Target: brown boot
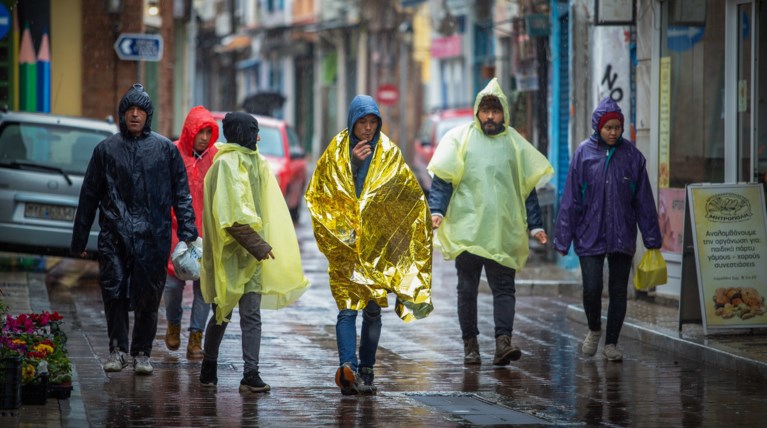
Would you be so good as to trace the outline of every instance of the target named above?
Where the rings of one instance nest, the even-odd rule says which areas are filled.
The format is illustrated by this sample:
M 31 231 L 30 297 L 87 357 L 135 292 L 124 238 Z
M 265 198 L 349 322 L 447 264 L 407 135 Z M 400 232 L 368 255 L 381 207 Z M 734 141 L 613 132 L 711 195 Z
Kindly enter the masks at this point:
M 468 339 L 464 339 L 464 364 L 470 365 L 474 365 L 481 364 L 481 360 L 477 338 L 475 337 Z
M 180 325 L 174 325 L 168 322 L 167 329 L 165 337 L 165 341 L 166 345 L 169 350 L 177 350 L 180 345 Z
M 200 331 L 191 331 L 190 334 L 187 350 L 187 358 L 192 359 L 198 359 L 203 358 L 202 343 L 202 339 L 203 333 Z
M 494 365 L 504 366 L 509 364 L 509 362 L 518 360 L 521 356 L 521 350 L 517 347 L 511 345 L 511 337 L 504 335 L 496 337 L 496 350 L 493 362 Z

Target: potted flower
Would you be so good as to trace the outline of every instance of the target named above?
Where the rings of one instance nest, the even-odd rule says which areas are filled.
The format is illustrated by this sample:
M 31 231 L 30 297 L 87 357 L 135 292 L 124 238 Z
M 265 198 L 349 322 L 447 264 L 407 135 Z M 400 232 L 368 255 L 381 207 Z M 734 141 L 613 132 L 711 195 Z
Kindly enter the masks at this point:
M 15 352 L 21 355 L 22 361 L 21 373 L 22 397 L 25 404 L 44 404 L 46 397 L 51 396 L 58 398 L 68 398 L 71 391 L 72 369 L 66 348 L 67 336 L 60 328 L 63 318 L 57 312 L 51 313 L 46 311 L 39 313 L 21 314 L 15 317 L 6 314 L 0 335 L 0 343 L 9 352 Z

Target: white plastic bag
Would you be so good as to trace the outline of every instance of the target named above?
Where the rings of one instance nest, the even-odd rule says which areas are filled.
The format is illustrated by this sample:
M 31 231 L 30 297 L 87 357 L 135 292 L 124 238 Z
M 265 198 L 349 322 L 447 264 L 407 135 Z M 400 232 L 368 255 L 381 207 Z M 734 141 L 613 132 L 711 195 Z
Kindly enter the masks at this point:
M 176 277 L 182 280 L 198 280 L 200 277 L 200 266 L 203 253 L 202 244 L 202 238 L 199 237 L 193 242 L 191 247 L 187 245 L 184 241 L 180 241 L 172 253 L 171 258 Z

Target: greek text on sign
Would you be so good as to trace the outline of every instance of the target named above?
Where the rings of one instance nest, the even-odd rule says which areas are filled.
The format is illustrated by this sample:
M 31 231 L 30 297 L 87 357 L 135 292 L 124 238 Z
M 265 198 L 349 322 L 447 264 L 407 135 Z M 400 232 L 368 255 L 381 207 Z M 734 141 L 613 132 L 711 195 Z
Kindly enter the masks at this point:
M 138 34 L 124 33 L 119 36 L 114 45 L 114 49 L 121 60 L 136 61 L 160 61 L 163 53 L 163 40 L 161 35 L 155 34 Z

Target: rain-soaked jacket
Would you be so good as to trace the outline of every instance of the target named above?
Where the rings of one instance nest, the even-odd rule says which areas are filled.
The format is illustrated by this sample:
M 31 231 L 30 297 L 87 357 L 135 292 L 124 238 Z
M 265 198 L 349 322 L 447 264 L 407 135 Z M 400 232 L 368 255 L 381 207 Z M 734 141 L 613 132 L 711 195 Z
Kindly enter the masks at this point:
M 577 148 L 572 159 L 561 201 L 553 244 L 556 250 L 563 253 L 568 252 L 572 241 L 577 256 L 588 256 L 618 252 L 633 256 L 636 250 L 637 224 L 642 234 L 644 246 L 649 249 L 660 248 L 662 243 L 655 202 L 646 169 L 646 160 L 640 151 L 630 142 L 621 137 L 613 147 L 607 145 L 599 136 L 598 124 L 603 115 L 610 111 L 620 113 L 620 107 L 608 97 L 601 101 L 592 116 L 592 126 L 594 133 Z
M 433 308 L 431 301 L 432 233 L 430 215 L 423 192 L 397 146 L 381 131 L 380 111 L 370 96 L 356 96 L 350 105 L 346 129 L 335 136 L 319 160 L 306 192 L 307 205 L 312 217 L 314 232 L 319 247 L 328 259 L 331 291 L 339 309 L 362 310 L 370 299 L 383 307 L 388 306 L 387 292 L 397 294 L 396 312 L 401 319 L 407 322 L 427 316 Z M 358 170 L 356 180 L 352 173 L 351 149 L 357 141 L 350 133 L 357 121 L 368 114 L 373 114 L 379 118 L 379 127 L 371 143 L 374 150 Z M 360 187 L 355 189 L 355 180 Z
M 284 197 L 266 159 L 258 153 L 255 139 L 258 131 L 257 122 L 251 118 L 241 120 L 243 113 L 230 114 L 223 120 L 228 143 L 216 143 L 217 153 L 204 181 L 203 228 L 205 232 L 200 282 L 204 301 L 218 305 L 215 316 L 218 324 L 228 321 L 227 316 L 238 303 L 244 293 L 261 293 L 261 309 L 279 309 L 296 301 L 310 285 L 303 272 L 296 233 Z M 250 236 L 258 235 L 259 241 L 268 243 L 275 258 L 259 260 L 232 233 L 232 228 L 249 228 Z
M 510 125 L 508 101 L 496 79 L 492 79 L 484 89 L 477 94 L 474 106 L 474 121 L 450 130 L 441 140 L 428 166 L 429 171 L 452 185 L 454 190 L 442 223 L 437 232 L 436 246 L 446 259 L 453 259 L 465 252 L 493 260 L 502 265 L 514 269 L 522 269 L 529 255 L 526 199 L 536 187 L 545 184 L 553 174 L 553 169 L 546 157 L 527 141 Z M 502 104 L 504 115 L 504 130 L 497 135 L 486 135 L 483 131 L 477 115 L 482 98 L 489 95 L 497 97 Z
M 217 123 L 210 112 L 204 106 L 196 106 L 191 109 L 185 120 L 180 139 L 174 142 L 180 153 L 186 168 L 189 185 L 189 190 L 192 197 L 192 204 L 195 215 L 195 224 L 200 236 L 203 236 L 202 225 L 203 189 L 205 176 L 212 163 L 217 150 L 213 144 L 218 140 L 219 128 Z M 199 132 L 208 127 L 212 128 L 212 134 L 206 149 L 200 153 L 194 153 L 194 141 Z M 171 252 L 179 242 L 177 236 L 178 223 L 174 211 L 172 217 L 172 232 Z M 168 273 L 175 276 L 175 271 L 171 260 L 168 260 Z
M 119 298 L 130 298 L 130 309 L 141 311 L 157 311 L 164 286 L 171 241 L 171 207 L 175 210 L 179 222 L 178 239 L 192 242 L 198 235 L 194 222 L 194 215 L 184 164 L 179 152 L 170 140 L 150 130 L 153 111 L 151 100 L 140 85 L 135 85 L 124 96 L 119 104 L 120 132 L 102 141 L 95 148 L 84 178 L 73 228 L 71 252 L 78 257 L 85 249 L 90 229 L 98 209 L 100 230 L 98 242 L 100 279 L 104 302 Z M 124 115 L 131 106 L 137 106 L 147 112 L 147 119 L 141 134 L 134 138 L 128 131 Z

